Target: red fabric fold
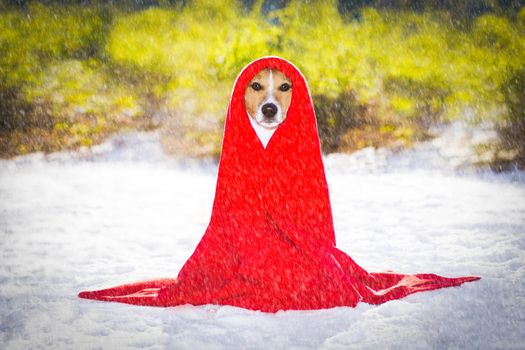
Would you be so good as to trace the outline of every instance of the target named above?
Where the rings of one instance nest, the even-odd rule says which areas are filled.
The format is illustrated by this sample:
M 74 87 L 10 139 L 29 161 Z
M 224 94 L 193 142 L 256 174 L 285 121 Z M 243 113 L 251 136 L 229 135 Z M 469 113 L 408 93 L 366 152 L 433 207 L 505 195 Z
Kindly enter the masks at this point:
M 80 298 L 120 302 L 139 305 L 162 306 L 214 304 L 229 305 L 269 312 L 293 309 L 317 309 L 341 306 L 354 306 L 360 301 L 378 304 L 417 292 L 459 285 L 480 277 L 447 278 L 431 274 L 369 273 L 336 247 L 328 188 L 324 172 L 314 111 L 309 91 L 304 78 L 295 66 L 279 57 L 265 57 L 250 63 L 239 75 L 234 86 L 227 114 L 214 203 L 210 223 L 202 239 L 175 279 L 168 279 L 140 282 L 97 291 L 79 293 Z M 292 80 L 292 101 L 286 119 L 278 128 L 264 149 L 248 119 L 244 103 L 244 92 L 250 80 L 263 68 L 279 69 Z

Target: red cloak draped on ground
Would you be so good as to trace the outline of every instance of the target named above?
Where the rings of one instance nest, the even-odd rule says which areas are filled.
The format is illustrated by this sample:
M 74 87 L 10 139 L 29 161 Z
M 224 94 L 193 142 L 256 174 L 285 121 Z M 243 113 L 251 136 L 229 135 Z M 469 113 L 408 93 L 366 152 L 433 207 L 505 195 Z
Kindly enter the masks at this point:
M 298 69 L 287 61 L 277 57 L 265 57 L 250 63 L 239 75 L 234 86 L 227 115 L 215 197 L 210 223 L 200 242 L 175 279 L 165 279 L 139 282 L 97 291 L 82 292 L 78 295 L 83 298 L 141 305 L 162 306 L 214 304 L 229 305 L 269 312 L 292 309 L 319 309 L 340 306 L 354 306 L 360 301 L 378 304 L 417 292 L 459 285 L 480 277 L 447 278 L 431 274 L 369 273 L 336 247 L 329 195 L 321 155 L 314 110 L 307 84 Z M 274 133 L 265 149 L 262 145 L 250 123 L 245 109 L 244 92 L 251 79 L 263 68 L 279 69 L 292 80 L 292 101 L 286 119 Z

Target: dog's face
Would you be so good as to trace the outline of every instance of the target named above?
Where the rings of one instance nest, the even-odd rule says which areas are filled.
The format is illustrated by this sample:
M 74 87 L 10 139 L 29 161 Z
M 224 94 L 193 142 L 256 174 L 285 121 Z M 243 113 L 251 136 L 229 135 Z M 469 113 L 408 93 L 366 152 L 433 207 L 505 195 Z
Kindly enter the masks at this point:
M 251 80 L 246 89 L 244 98 L 246 109 L 250 117 L 254 119 L 257 124 L 267 129 L 276 129 L 285 119 L 291 102 L 292 92 L 292 84 L 290 79 L 279 70 L 266 68 L 262 70 Z

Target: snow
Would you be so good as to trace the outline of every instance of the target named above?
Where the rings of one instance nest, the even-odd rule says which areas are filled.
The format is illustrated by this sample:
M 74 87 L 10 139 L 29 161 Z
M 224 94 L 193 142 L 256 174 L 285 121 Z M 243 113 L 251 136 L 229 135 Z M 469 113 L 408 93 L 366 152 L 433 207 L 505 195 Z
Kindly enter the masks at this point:
M 352 155 L 331 155 L 324 158 L 331 196 L 338 246 L 368 270 L 377 271 L 388 269 L 409 273 L 430 272 L 451 276 L 480 275 L 482 280 L 458 287 L 416 294 L 378 306 L 361 303 L 355 308 L 344 307 L 317 311 L 286 311 L 270 314 L 229 307 L 188 305 L 164 309 L 77 299 L 77 291 L 107 287 L 147 278 L 175 276 L 203 234 L 210 216 L 217 170 L 213 162 L 175 161 L 164 157 L 159 149 L 158 135 L 147 133 L 120 136 L 91 150 L 47 156 L 36 154 L 0 162 L 0 344 L 7 349 L 43 348 L 62 349 L 164 349 L 342 349 L 469 348 L 500 349 L 525 348 L 525 183 L 523 173 L 459 172 L 448 167 L 432 143 L 410 151 L 392 154 L 384 150 L 364 150 Z

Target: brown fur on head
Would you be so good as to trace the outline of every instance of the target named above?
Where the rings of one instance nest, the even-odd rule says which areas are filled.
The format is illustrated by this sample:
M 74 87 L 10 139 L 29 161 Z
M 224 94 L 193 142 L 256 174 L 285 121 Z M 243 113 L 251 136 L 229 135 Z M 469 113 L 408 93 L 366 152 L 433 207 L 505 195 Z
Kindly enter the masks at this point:
M 252 119 L 261 126 L 268 129 L 276 129 L 285 119 L 291 102 L 292 90 L 292 84 L 290 79 L 279 70 L 266 68 L 262 70 L 251 80 L 246 89 L 244 97 L 245 105 L 247 112 Z

